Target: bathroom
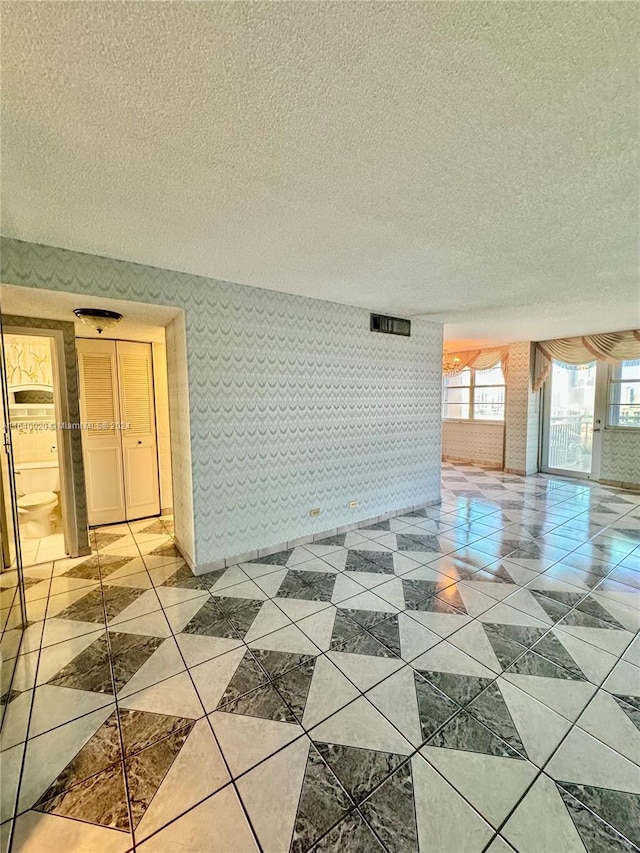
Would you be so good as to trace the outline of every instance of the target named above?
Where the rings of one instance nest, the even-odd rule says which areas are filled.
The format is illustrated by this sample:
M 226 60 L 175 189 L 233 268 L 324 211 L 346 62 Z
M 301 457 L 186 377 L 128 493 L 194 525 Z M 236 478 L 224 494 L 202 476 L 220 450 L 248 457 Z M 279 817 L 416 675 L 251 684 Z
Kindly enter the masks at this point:
M 47 562 L 64 557 L 66 552 L 61 497 L 59 439 L 55 381 L 55 350 L 52 339 L 46 336 L 23 334 L 4 334 L 4 346 L 9 402 L 9 413 L 18 498 L 17 505 L 22 563 L 26 566 Z

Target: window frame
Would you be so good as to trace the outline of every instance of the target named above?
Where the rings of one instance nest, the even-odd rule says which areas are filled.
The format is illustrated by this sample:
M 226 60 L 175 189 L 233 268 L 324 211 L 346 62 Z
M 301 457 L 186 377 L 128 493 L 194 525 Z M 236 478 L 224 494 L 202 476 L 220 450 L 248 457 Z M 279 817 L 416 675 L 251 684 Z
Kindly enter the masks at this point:
M 640 407 L 640 379 L 618 379 L 614 378 L 615 364 L 610 364 L 607 377 L 606 411 L 605 424 L 605 429 L 610 430 L 640 432 L 640 422 L 636 425 L 622 424 L 616 424 L 611 422 L 611 411 L 613 406 L 621 406 L 622 404 L 612 402 L 612 392 L 615 387 L 624 384 L 637 384 L 638 390 L 638 404 Z M 627 361 L 638 361 L 638 359 L 624 359 L 620 361 L 620 365 Z
M 504 426 L 505 422 L 506 398 L 506 381 L 503 374 L 503 383 L 476 385 L 476 372 L 484 372 L 471 367 L 463 368 L 470 371 L 470 376 L 469 385 L 451 386 L 460 389 L 469 389 L 469 418 L 446 417 L 444 413 L 447 404 L 445 397 L 447 375 L 443 375 L 442 390 L 441 420 L 444 422 L 461 423 L 471 423 L 490 424 L 495 425 L 499 424 Z M 503 388 L 505 391 L 505 401 L 503 404 L 503 419 L 475 418 L 475 393 L 476 388 L 490 389 L 493 388 Z M 502 370 L 501 362 L 493 367 L 498 367 Z M 452 405 L 467 405 L 465 403 Z

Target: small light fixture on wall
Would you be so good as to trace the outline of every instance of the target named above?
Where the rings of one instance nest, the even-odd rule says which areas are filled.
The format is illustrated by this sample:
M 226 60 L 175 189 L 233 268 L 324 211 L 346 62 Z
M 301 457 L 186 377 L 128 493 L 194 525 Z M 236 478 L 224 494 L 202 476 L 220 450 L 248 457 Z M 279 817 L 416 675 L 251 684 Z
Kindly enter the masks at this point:
M 120 313 L 108 310 L 96 308 L 77 308 L 73 312 L 78 319 L 101 334 L 103 330 L 116 324 L 123 318 Z
M 456 374 L 459 370 L 460 360 L 460 356 L 454 356 L 449 354 L 445 351 L 443 354 L 443 372 L 445 375 Z

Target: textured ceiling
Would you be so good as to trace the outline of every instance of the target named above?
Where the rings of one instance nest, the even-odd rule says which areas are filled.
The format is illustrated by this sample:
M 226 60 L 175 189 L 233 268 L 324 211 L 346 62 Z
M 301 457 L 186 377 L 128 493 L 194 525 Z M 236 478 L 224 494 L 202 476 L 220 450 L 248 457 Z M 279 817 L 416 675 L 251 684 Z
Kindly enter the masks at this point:
M 640 327 L 638 268 L 638 4 L 542 2 L 126 3 L 2 2 L 2 232 L 15 237 L 400 314 L 426 314 L 446 323 L 447 338 L 501 341 Z

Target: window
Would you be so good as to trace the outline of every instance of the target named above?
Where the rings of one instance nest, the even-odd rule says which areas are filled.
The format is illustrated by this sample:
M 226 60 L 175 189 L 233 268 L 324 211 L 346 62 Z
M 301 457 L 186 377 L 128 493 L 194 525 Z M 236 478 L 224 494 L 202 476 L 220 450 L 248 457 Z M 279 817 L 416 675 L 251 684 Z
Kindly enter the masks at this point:
M 640 359 L 617 362 L 611 370 L 609 386 L 608 409 L 608 427 L 640 428 Z
M 450 419 L 488 421 L 504 421 L 505 392 L 504 377 L 500 365 L 486 370 L 476 370 L 468 368 L 453 376 L 445 376 L 443 384 L 443 419 Z

